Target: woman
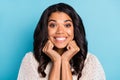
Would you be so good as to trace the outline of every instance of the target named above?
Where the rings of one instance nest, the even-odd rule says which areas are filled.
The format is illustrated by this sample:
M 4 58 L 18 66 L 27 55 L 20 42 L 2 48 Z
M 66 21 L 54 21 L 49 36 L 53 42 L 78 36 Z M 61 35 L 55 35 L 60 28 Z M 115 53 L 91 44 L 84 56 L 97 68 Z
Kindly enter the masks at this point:
M 34 33 L 34 50 L 33 54 L 32 52 L 27 53 L 24 58 L 21 65 L 18 77 L 18 80 L 105 80 L 105 75 L 102 67 L 100 63 L 96 57 L 88 52 L 86 37 L 84 27 L 82 21 L 80 17 L 72 7 L 67 4 L 62 3 L 58 3 L 48 7 L 43 13 L 39 21 Z

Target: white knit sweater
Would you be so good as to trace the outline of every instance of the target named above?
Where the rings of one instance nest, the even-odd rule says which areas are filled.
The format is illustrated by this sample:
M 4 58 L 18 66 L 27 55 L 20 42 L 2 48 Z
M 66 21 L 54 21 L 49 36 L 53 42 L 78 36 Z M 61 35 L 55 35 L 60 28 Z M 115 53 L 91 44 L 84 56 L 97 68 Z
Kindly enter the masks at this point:
M 45 78 L 40 77 L 40 75 L 39 75 L 37 70 L 38 68 L 38 63 L 33 55 L 33 54 L 34 53 L 30 52 L 26 54 L 22 61 L 19 72 L 17 80 L 48 80 L 49 71 L 50 71 L 52 64 L 53 63 L 49 63 L 47 66 L 45 71 L 47 75 Z M 82 75 L 80 79 L 78 80 L 106 80 L 104 71 L 99 61 L 96 56 L 95 56 L 92 54 L 88 53 L 87 58 L 86 58 L 84 67 L 82 71 Z M 73 75 L 73 80 L 77 80 L 77 76 Z

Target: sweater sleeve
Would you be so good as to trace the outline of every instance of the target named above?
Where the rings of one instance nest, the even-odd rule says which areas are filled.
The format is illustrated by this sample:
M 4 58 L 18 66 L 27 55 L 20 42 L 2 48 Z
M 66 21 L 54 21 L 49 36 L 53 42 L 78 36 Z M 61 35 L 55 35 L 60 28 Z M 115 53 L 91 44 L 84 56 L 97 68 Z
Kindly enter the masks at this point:
M 39 76 L 37 70 L 37 65 L 38 65 L 36 61 L 35 62 L 35 58 L 32 57 L 34 57 L 32 53 L 32 52 L 28 53 L 27 53 L 23 59 L 20 67 L 18 76 L 17 80 L 38 80 Z
M 82 72 L 82 76 L 81 76 L 80 80 L 106 80 L 104 71 L 102 66 L 99 61 L 97 57 L 91 54 L 88 54 L 87 59 L 86 59 L 84 67 Z

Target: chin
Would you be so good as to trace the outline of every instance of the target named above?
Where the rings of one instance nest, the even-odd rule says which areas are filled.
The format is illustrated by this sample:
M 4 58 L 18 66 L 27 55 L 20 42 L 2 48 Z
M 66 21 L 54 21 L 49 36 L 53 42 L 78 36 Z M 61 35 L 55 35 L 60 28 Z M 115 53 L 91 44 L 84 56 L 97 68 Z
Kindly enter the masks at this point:
M 55 45 L 56 48 L 61 49 L 66 48 L 67 45 Z

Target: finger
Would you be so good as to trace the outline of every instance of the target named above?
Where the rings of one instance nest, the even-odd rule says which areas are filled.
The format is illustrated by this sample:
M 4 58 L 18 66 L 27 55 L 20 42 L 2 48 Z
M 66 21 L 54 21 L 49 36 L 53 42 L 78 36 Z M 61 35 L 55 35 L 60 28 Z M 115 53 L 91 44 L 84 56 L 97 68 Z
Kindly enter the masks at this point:
M 68 45 L 67 46 L 68 51 L 70 49 L 72 49 L 73 45 L 72 46 L 73 42 L 74 41 L 70 41 Z
M 49 40 L 48 40 L 43 49 L 43 52 L 46 54 L 52 50 L 54 46 L 52 42 Z
M 76 43 L 75 40 L 71 41 L 69 44 L 70 48 L 68 49 L 75 50 L 75 52 L 78 52 L 80 49 Z
M 52 42 L 49 40 L 49 46 L 47 46 L 51 49 L 53 49 L 54 46 Z
M 49 42 L 48 40 L 42 50 L 45 54 L 46 51 L 47 49 L 48 44 L 49 46 Z

